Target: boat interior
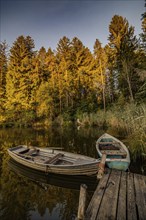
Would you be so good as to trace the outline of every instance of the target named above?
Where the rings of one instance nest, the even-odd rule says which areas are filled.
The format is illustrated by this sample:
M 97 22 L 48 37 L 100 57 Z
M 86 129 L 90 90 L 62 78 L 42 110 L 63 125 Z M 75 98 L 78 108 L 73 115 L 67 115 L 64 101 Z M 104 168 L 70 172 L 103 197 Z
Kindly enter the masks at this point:
M 113 156 L 116 155 L 121 157 L 124 158 L 128 155 L 127 154 L 126 152 L 120 144 L 121 143 L 115 142 L 99 142 L 99 149 L 103 155 L 104 152 L 105 154 Z
M 19 156 L 26 159 L 31 161 L 35 161 L 37 163 L 47 164 L 58 165 L 70 165 L 77 164 L 75 165 L 82 164 L 86 164 L 92 161 L 89 160 L 87 160 L 80 158 L 74 158 L 69 156 L 64 153 L 56 152 L 54 154 L 54 150 L 52 150 L 49 152 L 44 152 L 39 149 L 34 147 L 32 148 L 28 148 L 21 146 L 17 147 L 19 148 L 15 148 L 14 153 Z

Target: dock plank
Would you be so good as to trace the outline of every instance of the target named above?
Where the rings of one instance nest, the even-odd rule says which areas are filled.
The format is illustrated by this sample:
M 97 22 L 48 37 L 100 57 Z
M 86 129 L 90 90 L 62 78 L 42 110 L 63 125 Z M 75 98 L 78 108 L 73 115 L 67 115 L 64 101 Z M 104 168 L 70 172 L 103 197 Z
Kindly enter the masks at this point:
M 106 187 L 105 192 L 103 196 L 102 202 L 100 207 L 99 212 L 96 219 L 99 220 L 103 220 L 116 219 L 117 201 L 119 189 L 120 181 L 121 172 L 114 170 L 113 169 L 108 180 L 107 186 Z
M 146 176 L 138 174 L 129 173 L 122 171 L 114 170 L 110 171 L 103 176 L 98 185 L 93 195 L 90 203 L 85 214 L 85 220 L 146 220 Z
M 125 220 L 126 218 L 126 196 L 127 180 L 127 174 L 126 172 L 122 172 L 120 182 L 120 186 L 118 198 L 117 214 L 117 220 Z
M 146 177 L 144 177 L 141 175 L 134 175 L 135 192 L 136 198 L 136 204 L 138 215 L 138 219 L 141 220 L 145 220 L 146 218 L 146 184 L 145 180 L 146 182 Z
M 92 198 L 87 209 L 85 217 L 86 220 L 95 220 L 103 197 L 104 192 L 106 188 L 110 173 L 110 171 L 108 171 L 100 181 L 97 187 L 95 192 L 94 193 Z
M 138 218 L 136 210 L 135 198 L 134 183 L 134 174 L 132 173 L 128 173 L 127 176 L 127 219 L 129 220 L 133 220 L 138 219 Z

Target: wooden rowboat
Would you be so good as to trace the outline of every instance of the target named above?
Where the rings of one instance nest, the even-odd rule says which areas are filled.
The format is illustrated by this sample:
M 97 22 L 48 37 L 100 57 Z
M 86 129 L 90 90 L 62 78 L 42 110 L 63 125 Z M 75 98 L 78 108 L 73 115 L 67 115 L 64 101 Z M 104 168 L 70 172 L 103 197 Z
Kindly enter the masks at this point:
M 71 153 L 63 151 L 53 150 L 55 149 L 32 147 L 28 147 L 24 145 L 23 145 L 8 149 L 8 152 L 11 158 L 17 162 L 27 167 L 32 168 L 36 170 L 41 171 L 48 173 L 62 174 L 67 175 L 89 175 L 96 174 L 98 170 L 98 166 L 99 160 L 93 158 L 78 154 Z
M 129 152 L 127 148 L 121 141 L 114 137 L 106 133 L 105 133 L 98 139 L 96 143 L 96 147 L 99 157 L 102 157 L 103 154 L 106 154 L 106 163 L 109 168 L 115 169 L 122 170 L 126 171 L 128 169 L 130 162 L 130 157 Z
M 19 163 L 18 163 L 12 159 L 11 158 L 8 162 L 8 164 L 9 170 L 15 173 L 15 177 L 17 178 L 18 176 L 23 177 L 26 179 L 35 183 L 41 187 L 45 186 L 46 187 L 51 186 L 51 185 L 64 188 L 73 189 L 79 190 L 82 183 L 86 184 L 88 187 L 88 191 L 94 191 L 97 185 L 97 182 L 96 175 L 90 176 L 73 176 L 56 174 L 52 173 L 48 173 L 48 175 L 44 175 L 44 172 L 32 169 L 23 165 Z

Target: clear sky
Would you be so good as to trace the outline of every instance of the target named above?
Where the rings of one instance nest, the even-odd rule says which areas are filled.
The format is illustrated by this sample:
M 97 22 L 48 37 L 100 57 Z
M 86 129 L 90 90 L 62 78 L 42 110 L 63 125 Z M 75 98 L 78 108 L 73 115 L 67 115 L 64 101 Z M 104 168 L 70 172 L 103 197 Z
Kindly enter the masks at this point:
M 7 44 L 11 47 L 16 38 L 21 35 L 27 36 L 27 35 L 31 36 L 34 40 L 35 44 L 35 49 L 37 50 L 44 46 L 47 50 L 50 46 L 53 50 L 57 48 L 57 44 L 62 37 L 65 36 L 71 39 L 74 37 L 78 37 L 82 42 L 86 46 L 92 51 L 96 39 L 99 39 L 102 44 L 105 45 L 109 34 L 108 28 L 112 18 L 115 14 L 120 15 L 127 18 L 131 26 L 135 26 L 135 34 L 138 35 L 141 31 L 141 14 L 145 12 L 144 5 L 144 0 L 0 0 L 1 4 L 0 15 L 1 16 L 0 23 L 0 41 L 6 40 Z

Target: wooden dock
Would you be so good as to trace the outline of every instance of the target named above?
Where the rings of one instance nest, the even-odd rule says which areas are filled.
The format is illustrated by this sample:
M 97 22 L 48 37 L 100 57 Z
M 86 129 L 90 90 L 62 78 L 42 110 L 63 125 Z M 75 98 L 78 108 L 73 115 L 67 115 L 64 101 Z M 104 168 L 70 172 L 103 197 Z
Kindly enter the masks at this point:
M 87 220 L 127 220 L 125 219 L 132 220 L 146 220 L 146 176 L 120 171 L 113 170 L 109 170 L 102 178 L 99 183 L 85 212 L 84 219 Z

